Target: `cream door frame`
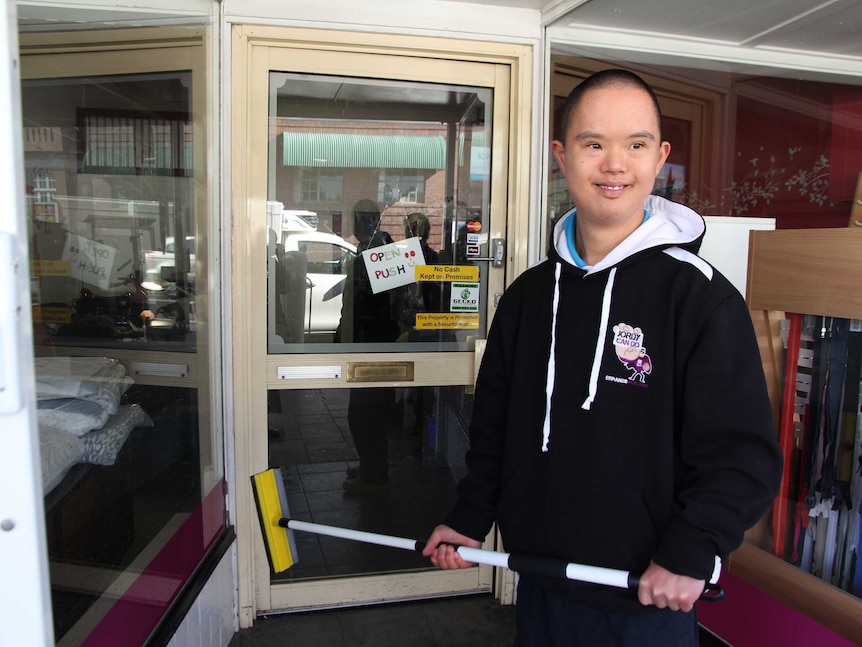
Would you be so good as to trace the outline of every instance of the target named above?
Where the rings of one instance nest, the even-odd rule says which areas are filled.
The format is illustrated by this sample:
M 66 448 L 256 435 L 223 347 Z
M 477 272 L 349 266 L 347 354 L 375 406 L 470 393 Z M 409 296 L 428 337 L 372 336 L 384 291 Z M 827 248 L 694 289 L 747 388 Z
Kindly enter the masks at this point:
M 505 275 L 509 279 L 526 267 L 526 240 L 530 169 L 529 162 L 532 50 L 529 46 L 420 37 L 257 26 L 234 26 L 231 37 L 233 86 L 231 92 L 232 286 L 265 285 L 264 264 L 252 262 L 265 242 L 266 188 L 259 188 L 267 176 L 265 155 L 250 156 L 250 150 L 266 150 L 267 101 L 256 101 L 268 91 L 268 72 L 272 69 L 288 69 L 301 57 L 303 71 L 365 76 L 370 68 L 377 78 L 408 78 L 436 82 L 493 87 L 510 98 L 502 106 L 495 102 L 493 149 L 506 152 L 500 163 L 493 166 L 491 204 L 505 207 L 504 229 L 489 231 L 489 236 L 509 239 Z M 493 573 L 487 568 L 456 572 L 433 571 L 408 584 L 402 576 L 362 576 L 360 586 L 333 587 L 331 582 L 271 586 L 250 485 L 250 476 L 267 468 L 267 435 L 246 430 L 266 429 L 266 389 L 286 387 L 276 376 L 279 356 L 267 356 L 266 335 L 258 332 L 258 317 L 236 316 L 233 323 L 234 410 L 239 598 L 239 626 L 249 627 L 260 610 L 353 604 L 390 597 L 395 587 L 400 597 L 426 597 L 457 590 L 491 589 Z M 417 378 L 412 384 L 473 384 L 473 362 L 462 362 L 454 371 L 453 355 L 463 359 L 463 353 L 350 355 L 351 362 L 365 359 L 415 361 Z M 264 312 L 265 300 L 255 290 L 233 289 L 233 313 Z M 333 355 L 290 356 L 291 363 L 310 365 L 333 362 Z M 489 296 L 504 291 L 502 271 L 489 281 Z M 303 382 L 305 388 L 345 386 L 331 380 Z M 250 213 L 262 214 L 259 220 L 251 219 Z M 486 543 L 493 547 L 494 536 Z

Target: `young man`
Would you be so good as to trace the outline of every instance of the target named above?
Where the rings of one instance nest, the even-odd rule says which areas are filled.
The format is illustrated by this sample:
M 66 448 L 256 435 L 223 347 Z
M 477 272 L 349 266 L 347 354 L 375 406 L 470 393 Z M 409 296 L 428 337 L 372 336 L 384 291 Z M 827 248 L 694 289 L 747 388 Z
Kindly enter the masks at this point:
M 561 136 L 552 145 L 576 207 L 557 222 L 548 259 L 522 274 L 505 293 L 494 319 L 477 383 L 466 476 L 459 485 L 457 505 L 429 539 L 423 553 L 443 569 L 469 566 L 450 544 L 477 546 L 497 520 L 506 550 L 642 573 L 638 594 L 621 589 L 521 575 L 517 598 L 518 646 L 697 646 L 697 623 L 693 608 L 713 570 L 716 555 L 724 560 L 769 506 L 777 491 L 782 465 L 755 336 L 747 306 L 738 291 L 696 253 L 706 228 L 703 219 L 689 208 L 650 194 L 671 148 L 661 137 L 659 103 L 640 76 L 621 70 L 604 70 L 587 79 L 572 92 L 564 109 Z

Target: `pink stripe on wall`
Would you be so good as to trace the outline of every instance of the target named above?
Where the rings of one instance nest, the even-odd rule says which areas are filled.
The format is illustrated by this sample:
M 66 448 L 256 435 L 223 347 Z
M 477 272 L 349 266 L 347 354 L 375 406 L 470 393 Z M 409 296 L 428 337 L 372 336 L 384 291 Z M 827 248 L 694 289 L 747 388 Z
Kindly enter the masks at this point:
M 701 603 L 697 605 L 698 620 L 705 627 L 734 647 L 766 647 L 770 646 L 793 647 L 853 647 L 853 643 L 795 610 L 783 604 L 742 580 L 724 572 L 719 582 L 726 592 L 724 601 L 717 603 Z
M 96 647 L 139 646 L 144 644 L 205 554 L 207 549 L 223 527 L 224 511 L 223 483 L 219 482 L 195 509 L 89 635 L 81 644 L 86 647 Z

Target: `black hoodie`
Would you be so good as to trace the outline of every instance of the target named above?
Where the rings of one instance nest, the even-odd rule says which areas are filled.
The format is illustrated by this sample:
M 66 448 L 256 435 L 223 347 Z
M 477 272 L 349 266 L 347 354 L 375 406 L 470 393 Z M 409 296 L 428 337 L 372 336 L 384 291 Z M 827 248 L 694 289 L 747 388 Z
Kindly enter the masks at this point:
M 490 330 L 477 382 L 466 477 L 458 484 L 458 502 L 445 522 L 458 532 L 481 540 L 497 520 L 507 552 L 544 556 L 640 573 L 653 561 L 674 573 L 708 580 L 717 556 L 724 560 L 774 500 L 783 467 L 749 308 L 732 284 L 696 254 L 706 228 L 703 219 L 689 208 L 654 196 L 645 203 L 649 218 L 597 265 L 581 269 L 574 264 L 565 237 L 565 215 L 556 225 L 550 257 L 517 278 L 502 298 Z M 587 605 L 609 610 L 645 611 L 631 591 L 567 581 L 547 584 Z

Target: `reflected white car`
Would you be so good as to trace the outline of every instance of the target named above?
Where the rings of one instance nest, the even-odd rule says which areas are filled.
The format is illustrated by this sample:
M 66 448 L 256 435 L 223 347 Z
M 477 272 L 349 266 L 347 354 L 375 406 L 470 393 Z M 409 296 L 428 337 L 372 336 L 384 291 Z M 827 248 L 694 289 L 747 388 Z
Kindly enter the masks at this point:
M 334 333 L 340 321 L 342 305 L 342 295 L 346 278 L 347 267 L 356 254 L 355 246 L 335 235 L 322 232 L 301 233 L 297 232 L 289 232 L 285 237 L 285 251 L 299 251 L 305 253 L 307 260 L 306 289 L 306 333 Z
M 286 212 L 280 237 L 284 247 L 284 252 L 300 252 L 305 255 L 306 263 L 305 290 L 305 313 L 303 319 L 304 333 L 334 333 L 340 321 L 343 291 L 349 264 L 356 255 L 356 249 L 353 244 L 332 233 L 319 231 L 308 220 L 307 212 Z M 144 252 L 145 268 L 145 283 L 156 285 L 165 290 L 161 300 L 170 299 L 172 284 L 176 279 L 175 262 L 175 240 L 171 237 L 167 237 L 164 251 L 153 250 Z M 193 285 L 194 278 L 194 237 L 188 235 L 185 248 L 190 251 L 188 282 Z
M 333 233 L 319 231 L 302 219 L 286 217 L 281 238 L 285 252 L 302 252 L 306 259 L 306 281 L 304 329 L 306 333 L 334 333 L 340 321 L 342 305 L 342 295 L 347 275 L 347 270 L 356 254 L 356 246 Z

